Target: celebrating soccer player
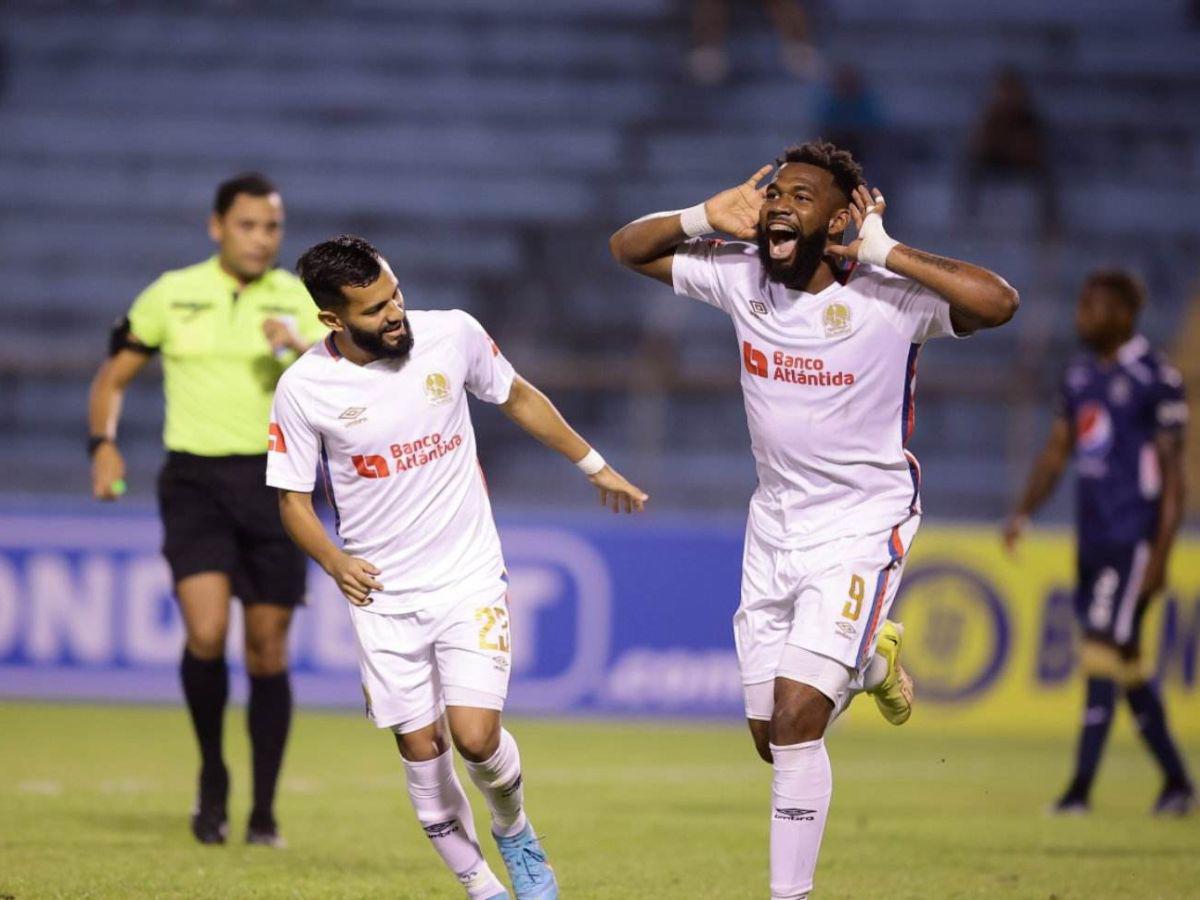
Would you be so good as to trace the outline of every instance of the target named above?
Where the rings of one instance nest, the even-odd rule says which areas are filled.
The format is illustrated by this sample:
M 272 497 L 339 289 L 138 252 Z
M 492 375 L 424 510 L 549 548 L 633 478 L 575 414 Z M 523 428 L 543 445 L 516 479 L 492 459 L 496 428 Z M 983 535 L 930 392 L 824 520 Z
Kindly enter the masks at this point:
M 1074 608 L 1083 634 L 1081 661 L 1086 680 L 1086 700 L 1073 780 L 1053 808 L 1057 813 L 1087 813 L 1090 792 L 1113 716 L 1119 686 L 1123 691 L 1143 738 L 1162 770 L 1165 782 L 1154 807 L 1155 813 L 1184 815 L 1195 806 L 1195 794 L 1181 757 L 1168 731 L 1164 708 L 1140 649 L 1141 623 L 1149 602 L 1164 587 L 1168 560 L 1182 516 L 1184 499 L 1183 452 L 1187 410 L 1180 374 L 1136 332 L 1137 317 L 1145 301 L 1145 289 L 1135 277 L 1122 270 L 1100 270 L 1086 278 L 1078 300 L 1076 327 L 1086 351 L 1068 365 L 1061 389 L 1059 409 L 1046 446 L 1034 464 L 1027 487 L 1005 530 L 1005 541 L 1012 550 L 1032 515 L 1053 492 L 1072 455 L 1077 475 L 1077 585 Z
M 774 767 L 770 848 L 771 893 L 778 900 L 808 897 L 830 800 L 833 780 L 823 737 L 828 724 L 858 690 L 870 691 L 887 719 L 899 725 L 911 714 L 911 683 L 899 664 L 901 629 L 886 620 L 920 516 L 918 462 L 905 448 L 914 426 L 913 393 L 917 357 L 925 340 L 1002 325 L 1018 308 L 1017 292 L 999 276 L 978 267 L 905 246 L 889 237 L 883 226 L 884 197 L 864 184 L 861 168 L 847 151 L 816 141 L 787 150 L 766 186 L 773 166 L 764 166 L 746 181 L 686 210 L 653 214 L 626 225 L 611 238 L 612 254 L 624 265 L 730 315 L 742 351 L 741 379 L 759 485 L 750 503 L 740 602 L 733 621 L 748 722 L 758 753 Z M 741 240 L 698 239 L 719 231 Z M 857 239 L 845 246 L 842 237 L 853 224 Z
M 263 434 L 275 381 L 284 368 L 325 332 L 299 279 L 274 267 L 283 234 L 284 214 L 280 192 L 262 175 L 249 172 L 218 185 L 208 231 L 220 251 L 207 261 L 166 273 L 143 291 L 110 335 L 110 355 L 93 380 L 89 412 L 93 491 L 97 499 L 113 501 L 124 491 L 125 464 L 116 442 L 123 394 L 155 353 L 162 352 L 166 414 L 163 438 L 169 454 L 157 483 L 167 556 L 187 635 L 179 672 L 202 761 L 191 829 L 201 844 L 222 844 L 226 841 L 229 776 L 222 752 L 223 721 L 230 686 L 225 654 L 232 594 L 240 598 L 244 608 L 245 662 L 250 684 L 247 721 L 252 747 L 254 800 L 245 838 L 249 844 L 283 847 L 273 807 L 292 711 L 286 641 L 295 606 L 303 602 L 307 562 L 284 534 L 273 492 L 261 481 L 266 447 Z
M 511 664 L 506 571 L 479 463 L 465 393 L 495 404 L 528 433 L 576 463 L 614 511 L 641 511 L 648 497 L 613 470 L 567 423 L 544 395 L 518 375 L 478 322 L 463 311 L 407 311 L 396 276 L 377 250 L 360 238 L 344 236 L 312 247 L 299 260 L 298 271 L 332 333 L 288 371 L 280 381 L 274 403 L 267 482 L 279 490 L 283 523 L 297 544 L 329 573 L 350 603 L 369 715 L 377 726 L 394 731 L 415 812 L 437 851 L 473 899 L 509 896 L 481 855 L 468 802 L 456 775 L 442 720 L 491 812 L 492 830 L 519 900 L 558 897 L 556 879 L 524 810 L 521 763 L 515 739 L 500 723 Z M 335 511 L 342 548 L 331 540 L 312 509 L 311 494 L 319 464 Z

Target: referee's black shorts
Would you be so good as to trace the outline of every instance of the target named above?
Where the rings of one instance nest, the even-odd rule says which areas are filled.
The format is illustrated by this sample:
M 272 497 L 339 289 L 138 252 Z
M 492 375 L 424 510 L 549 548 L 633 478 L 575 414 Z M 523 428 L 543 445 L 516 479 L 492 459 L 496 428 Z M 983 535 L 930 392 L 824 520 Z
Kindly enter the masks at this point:
M 291 606 L 303 603 L 306 577 L 306 559 L 284 531 L 278 511 L 277 491 L 265 484 L 266 455 L 207 457 L 171 451 L 158 478 L 158 500 L 164 531 L 163 551 L 176 583 L 193 574 L 215 571 L 228 573 L 234 594 L 246 605 L 260 603 Z

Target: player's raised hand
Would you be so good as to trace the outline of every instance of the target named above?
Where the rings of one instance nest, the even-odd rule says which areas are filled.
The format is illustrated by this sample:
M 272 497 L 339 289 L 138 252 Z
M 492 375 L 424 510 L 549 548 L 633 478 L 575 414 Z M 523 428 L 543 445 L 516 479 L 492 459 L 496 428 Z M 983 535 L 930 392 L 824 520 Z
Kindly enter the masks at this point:
M 646 493 L 629 482 L 610 466 L 606 466 L 594 475 L 589 476 L 589 480 L 599 489 L 600 503 L 612 509 L 613 513 L 618 513 L 623 509 L 626 513 L 641 512 L 649 498 Z
M 372 576 L 380 574 L 380 570 L 366 560 L 343 553 L 330 567 L 329 574 L 348 601 L 357 606 L 366 606 L 374 602 L 370 596 L 371 590 L 383 590 L 383 585 Z
M 859 260 L 864 241 L 872 241 L 881 238 L 885 241 L 891 242 L 883 228 L 882 218 L 886 208 L 886 202 L 881 192 L 876 189 L 870 189 L 865 184 L 856 187 L 850 199 L 849 211 L 857 234 L 855 240 L 847 245 L 829 244 L 826 249 L 829 254 L 836 257 Z
M 714 229 L 744 240 L 754 240 L 757 236 L 760 210 L 764 201 L 765 187 L 760 188 L 758 184 L 772 172 L 774 166 L 769 164 L 762 167 L 743 183 L 715 195 L 705 202 L 705 212 L 709 223 Z
M 93 456 L 91 468 L 93 495 L 96 499 L 104 501 L 115 501 L 124 491 L 126 470 L 123 457 L 115 443 L 110 440 L 99 444 Z

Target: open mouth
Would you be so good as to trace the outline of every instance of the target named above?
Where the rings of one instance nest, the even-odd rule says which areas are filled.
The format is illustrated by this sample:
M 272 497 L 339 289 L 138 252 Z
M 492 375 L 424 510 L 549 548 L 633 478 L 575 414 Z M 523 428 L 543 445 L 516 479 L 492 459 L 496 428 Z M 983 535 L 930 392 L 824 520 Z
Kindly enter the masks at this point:
M 767 238 L 771 260 L 788 260 L 794 255 L 799 239 L 799 232 L 794 226 L 782 221 L 771 222 L 767 227 Z
M 403 337 L 404 333 L 404 322 L 402 321 L 384 328 L 382 334 L 386 337 L 390 338 L 394 340 Z

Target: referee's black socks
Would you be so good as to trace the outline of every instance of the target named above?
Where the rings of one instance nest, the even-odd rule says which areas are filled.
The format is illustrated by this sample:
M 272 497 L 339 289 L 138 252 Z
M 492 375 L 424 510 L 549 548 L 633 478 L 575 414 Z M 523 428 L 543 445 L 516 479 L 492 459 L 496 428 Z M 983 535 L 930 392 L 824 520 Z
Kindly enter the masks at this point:
M 181 682 L 200 750 L 201 768 L 199 783 L 200 801 L 203 807 L 217 806 L 224 812 L 229 788 L 229 776 L 222 757 L 223 716 L 228 697 L 229 683 L 228 669 L 224 656 L 211 660 L 202 660 L 194 656 L 185 648 L 180 667 Z
M 250 828 L 257 831 L 274 832 L 276 827 L 273 811 L 274 798 L 292 713 L 292 697 L 288 672 L 284 672 L 268 676 L 250 676 L 250 693 L 247 711 L 247 724 L 252 746 L 254 803 L 249 822 Z

